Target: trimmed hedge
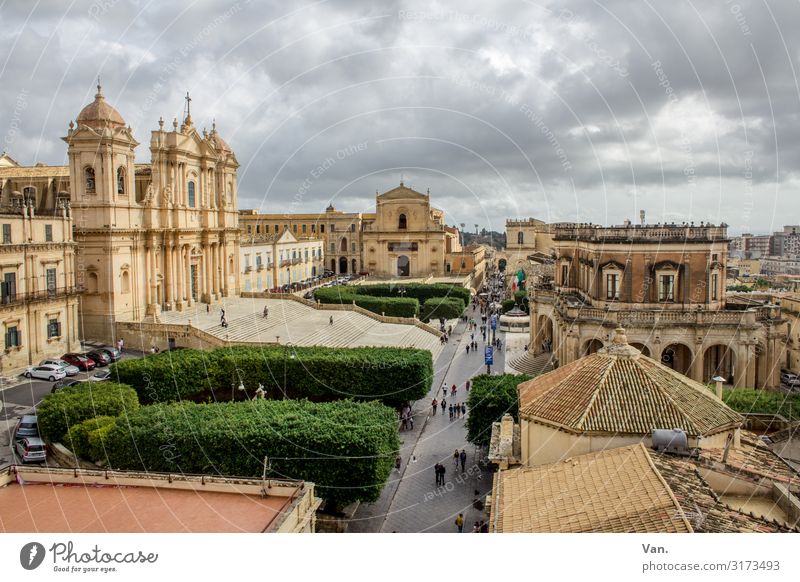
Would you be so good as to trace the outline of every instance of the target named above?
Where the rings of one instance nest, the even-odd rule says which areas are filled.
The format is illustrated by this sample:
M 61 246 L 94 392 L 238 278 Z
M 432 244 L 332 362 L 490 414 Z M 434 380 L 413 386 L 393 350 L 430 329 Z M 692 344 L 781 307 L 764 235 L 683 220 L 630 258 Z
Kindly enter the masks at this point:
M 318 289 L 314 292 L 315 299 L 326 304 L 355 304 L 376 313 L 404 317 L 414 317 L 420 313 L 420 305 L 431 299 L 444 298 L 460 299 L 464 305 L 468 305 L 471 299 L 470 291 L 462 286 L 450 284 L 423 284 L 419 283 L 399 284 L 378 284 L 346 286 L 335 286 Z M 403 297 L 399 293 L 400 289 L 404 290 Z M 380 302 L 374 298 L 381 298 Z
M 254 400 L 246 402 L 209 404 L 188 403 L 146 406 L 118 420 L 106 437 L 109 466 L 119 469 L 261 478 L 265 456 L 269 458 L 271 469 L 267 477 L 314 481 L 320 496 L 337 507 L 357 500 L 376 501 L 392 469 L 399 446 L 397 417 L 395 411 L 376 402 L 362 403 L 346 400 L 329 403 Z
M 87 382 L 65 388 L 46 396 L 37 408 L 38 423 L 41 435 L 53 442 L 63 441 L 71 427 L 84 421 L 99 416 L 110 416 L 115 417 L 139 408 L 139 402 L 136 391 L 128 385 L 111 382 Z
M 489 375 L 483 374 L 473 378 L 470 392 L 467 401 L 469 412 L 466 422 L 468 441 L 479 446 L 485 446 L 489 444 L 491 436 L 492 424 L 500 420 L 504 413 L 510 413 L 518 423 L 519 418 L 518 414 L 519 406 L 517 388 L 518 384 L 528 381 L 533 377 L 524 374 L 520 375 L 509 374 L 497 375 Z
M 433 381 L 433 363 L 430 351 L 407 348 L 376 348 L 264 347 L 237 346 L 209 351 L 187 349 L 118 362 L 112 366 L 120 381 L 130 384 L 137 392 L 142 403 L 171 402 L 189 398 L 225 401 L 236 399 L 252 398 L 259 384 L 263 385 L 269 398 L 282 398 L 284 386 L 288 397 L 332 400 L 350 398 L 361 400 L 379 400 L 391 404 L 416 400 L 426 395 Z M 240 382 L 246 387 L 244 392 L 237 389 Z
M 314 292 L 314 297 L 322 303 L 327 304 L 354 304 L 374 313 L 398 317 L 416 317 L 419 312 L 419 303 L 417 299 L 400 297 L 385 297 L 357 294 L 351 291 L 356 287 L 342 286 L 335 286 L 319 289 Z
M 501 311 L 502 313 L 506 313 L 514 308 L 516 302 L 512 299 L 506 299 L 501 302 Z
M 68 432 L 65 444 L 70 447 L 73 453 L 79 457 L 95 461 L 105 458 L 105 450 L 103 446 L 103 439 L 113 427 L 116 421 L 116 417 L 104 416 L 98 416 L 84 421 L 71 427 Z
M 463 313 L 465 309 L 465 304 L 460 298 L 450 297 L 434 298 L 426 300 L 422 307 L 421 314 L 421 320 L 426 321 L 439 318 L 452 319 L 460 317 Z
M 780 392 L 742 388 L 723 391 L 723 402 L 738 413 L 752 413 L 779 414 L 791 421 L 800 419 L 800 396 L 784 394 Z

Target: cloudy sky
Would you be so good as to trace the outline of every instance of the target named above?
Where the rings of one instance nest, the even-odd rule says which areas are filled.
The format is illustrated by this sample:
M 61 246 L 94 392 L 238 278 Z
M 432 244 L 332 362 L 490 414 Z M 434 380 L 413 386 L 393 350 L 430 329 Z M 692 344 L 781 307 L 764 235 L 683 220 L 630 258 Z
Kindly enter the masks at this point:
M 615 0 L 535 2 L 521 0 L 459 1 L 180 2 L 97 0 L 93 2 L 5 2 L 0 5 L 0 129 L 3 148 L 22 164 L 64 164 L 66 149 L 60 138 L 83 106 L 92 100 L 98 74 L 108 99 L 134 129 L 140 162 L 149 162 L 148 138 L 161 115 L 168 123 L 182 114 L 185 92 L 192 94 L 192 116 L 197 126 L 216 127 L 234 149 L 240 163 L 240 207 L 272 212 L 322 211 L 331 200 L 337 208 L 354 212 L 374 209 L 374 194 L 404 182 L 419 191 L 430 189 L 434 204 L 447 212 L 447 221 L 502 230 L 506 217 L 534 216 L 549 221 L 574 220 L 617 224 L 646 208 L 648 221 L 726 221 L 734 232 L 765 232 L 800 221 L 800 80 L 800 6 L 797 2 L 733 0 L 673 2 Z

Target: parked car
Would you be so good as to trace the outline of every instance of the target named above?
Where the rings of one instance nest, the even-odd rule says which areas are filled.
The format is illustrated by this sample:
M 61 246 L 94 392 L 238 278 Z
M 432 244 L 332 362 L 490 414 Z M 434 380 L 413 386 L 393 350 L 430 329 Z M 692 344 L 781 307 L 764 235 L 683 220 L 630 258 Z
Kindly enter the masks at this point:
M 67 376 L 73 376 L 77 375 L 80 371 L 78 367 L 67 363 L 62 360 L 58 359 L 45 359 L 40 362 L 39 366 L 51 365 L 61 367 L 65 370 L 64 371 Z
M 27 368 L 24 374 L 25 377 L 30 378 L 42 379 L 54 382 L 66 377 L 66 373 L 63 367 L 52 365 L 46 365 L 42 366 L 39 366 Z
M 106 381 L 111 378 L 111 372 L 108 370 L 103 370 L 97 372 L 93 375 L 88 378 L 88 381 L 93 382 L 97 382 Z
M 50 392 L 53 393 L 64 388 L 84 383 L 84 380 L 71 380 L 66 379 L 55 382 Z
M 313 300 L 314 296 L 314 295 L 313 291 L 308 291 L 302 296 L 306 299 L 309 300 Z
M 103 352 L 109 356 L 111 362 L 116 362 L 120 360 L 122 356 L 121 351 L 114 347 L 110 347 L 106 346 L 98 349 L 97 351 Z
M 86 356 L 93 361 L 94 361 L 97 367 L 104 367 L 111 363 L 111 359 L 104 351 L 98 350 L 92 350 L 94 351 L 87 352 Z
M 62 360 L 68 363 L 76 366 L 81 370 L 86 371 L 90 371 L 94 370 L 96 366 L 95 362 L 83 354 L 73 353 L 69 353 L 62 356 Z
M 20 418 L 14 430 L 14 440 L 19 440 L 28 437 L 34 437 L 39 438 L 40 436 L 38 428 L 38 420 L 36 415 L 25 415 Z
M 26 437 L 15 442 L 15 446 L 16 452 L 23 463 L 34 462 L 42 462 L 46 460 L 46 447 L 44 442 L 41 438 L 35 437 Z
M 780 377 L 781 383 L 791 386 L 800 385 L 800 377 L 793 373 L 789 372 L 781 372 Z

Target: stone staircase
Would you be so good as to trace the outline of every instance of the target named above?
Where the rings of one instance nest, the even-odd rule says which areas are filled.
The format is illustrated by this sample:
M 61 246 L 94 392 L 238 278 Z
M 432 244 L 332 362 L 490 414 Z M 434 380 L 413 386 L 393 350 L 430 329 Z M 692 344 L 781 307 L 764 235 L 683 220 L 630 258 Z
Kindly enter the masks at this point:
M 518 372 L 530 375 L 535 376 L 551 371 L 553 369 L 552 360 L 552 353 L 543 353 L 535 356 L 529 352 L 525 352 L 509 362 L 509 366 Z

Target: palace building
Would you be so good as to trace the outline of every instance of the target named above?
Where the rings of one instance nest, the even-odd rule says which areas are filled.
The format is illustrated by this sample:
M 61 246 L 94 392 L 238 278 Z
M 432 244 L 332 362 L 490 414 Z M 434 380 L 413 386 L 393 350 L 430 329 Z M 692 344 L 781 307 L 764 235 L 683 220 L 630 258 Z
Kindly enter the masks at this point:
M 274 236 L 289 230 L 295 237 L 319 237 L 325 240 L 325 268 L 336 273 L 367 273 L 371 276 L 382 279 L 463 276 L 471 276 L 473 283 L 482 279 L 485 267 L 484 248 L 477 245 L 462 247 L 458 229 L 445 225 L 443 211 L 430 205 L 430 194 L 423 194 L 407 187 L 401 182 L 400 186 L 382 194 L 376 194 L 376 213 L 348 213 L 336 209 L 330 204 L 323 214 L 259 214 L 246 210 L 240 211 L 240 220 L 246 221 L 248 234 L 254 236 L 270 234 Z
M 211 132 L 197 130 L 192 123 L 187 95 L 186 115 L 181 125 L 174 119 L 171 130 L 165 129 L 163 119 L 150 137 L 150 164 L 135 163 L 136 139 L 118 111 L 107 102 L 99 85 L 94 101 L 83 108 L 69 127 L 66 138 L 69 165 L 65 167 L 40 166 L 24 167 L 8 164 L 2 169 L 4 198 L 52 208 L 65 204 L 71 209 L 77 253 L 73 269 L 67 273 L 65 287 L 76 286 L 81 290 L 82 336 L 105 341 L 114 338 L 114 325 L 117 320 L 138 321 L 166 310 L 181 310 L 197 302 L 213 302 L 224 296 L 239 295 L 239 242 L 237 200 L 237 159 L 213 125 Z
M 779 370 L 785 358 L 786 327 L 779 305 L 745 302 L 727 296 L 725 285 L 728 241 L 726 225 L 648 225 L 643 224 L 609 227 L 578 225 L 556 227 L 553 234 L 556 255 L 554 286 L 530 289 L 532 355 L 552 350 L 555 363 L 565 365 L 608 345 L 615 327 L 624 326 L 633 346 L 677 371 L 697 381 L 706 382 L 718 375 L 737 387 L 763 388 L 779 386 Z

